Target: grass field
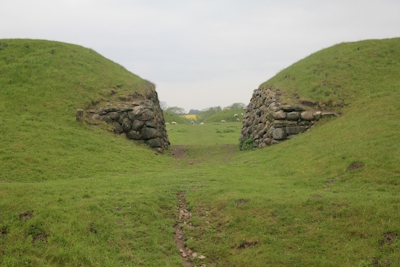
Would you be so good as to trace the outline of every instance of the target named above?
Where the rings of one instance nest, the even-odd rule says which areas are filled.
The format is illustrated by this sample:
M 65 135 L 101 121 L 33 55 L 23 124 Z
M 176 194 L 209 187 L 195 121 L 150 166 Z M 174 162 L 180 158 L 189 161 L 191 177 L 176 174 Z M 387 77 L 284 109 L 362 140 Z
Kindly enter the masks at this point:
M 170 123 L 174 121 L 175 122 L 179 124 L 186 124 L 190 123 L 190 121 L 186 119 L 181 117 L 181 116 L 164 111 L 163 113 L 164 115 L 165 122 L 166 122 Z
M 236 110 L 223 110 L 220 112 L 218 112 L 204 119 L 204 122 L 207 123 L 213 122 L 216 123 L 216 122 L 220 123 L 222 121 L 220 120 L 225 120 L 227 122 L 236 122 L 241 124 L 242 123 L 243 115 L 240 114 L 245 114 L 246 110 L 240 109 Z M 237 118 L 233 116 L 236 114 L 238 114 Z M 238 118 L 239 120 L 236 119 Z
M 108 93 L 112 89 L 122 94 L 146 89 L 146 82 L 90 50 L 75 46 L 52 42 L 21 40 L 0 40 L 0 113 L 0 266 L 184 266 L 174 239 L 174 226 L 177 222 L 178 192 L 183 192 L 192 217 L 186 220 L 184 241 L 189 248 L 206 259 L 193 259 L 192 266 L 340 266 L 400 266 L 400 77 L 398 73 L 400 61 L 400 39 L 396 39 L 343 44 L 318 52 L 288 68 L 261 86 L 278 87 L 288 98 L 294 91 L 303 99 L 331 102 L 345 100 L 341 117 L 321 122 L 309 132 L 278 145 L 259 150 L 239 151 L 237 140 L 242 126 L 240 122 L 207 122 L 203 125 L 168 125 L 167 130 L 172 146 L 163 156 L 102 130 L 77 123 L 74 117 L 75 109 L 90 104 L 91 98 L 106 101 L 112 98 Z M 306 83 L 324 84 L 325 79 L 328 85 L 335 81 L 342 85 L 335 96 L 310 90 Z M 303 78 L 302 72 L 308 68 L 324 69 L 325 74 Z M 331 54 L 336 54 L 337 60 L 352 59 L 350 68 L 343 68 Z M 80 58 L 76 64 L 66 64 L 74 50 L 73 58 Z M 296 78 L 289 82 L 286 75 Z

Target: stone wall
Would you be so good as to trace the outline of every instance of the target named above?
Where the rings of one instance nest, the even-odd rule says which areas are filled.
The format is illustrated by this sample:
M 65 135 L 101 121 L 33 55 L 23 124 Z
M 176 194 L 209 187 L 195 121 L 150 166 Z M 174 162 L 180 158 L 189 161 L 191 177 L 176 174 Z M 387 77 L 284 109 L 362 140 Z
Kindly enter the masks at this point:
M 107 103 L 103 106 L 87 110 L 87 115 L 88 119 L 96 121 L 103 121 L 113 126 L 114 132 L 129 139 L 139 143 L 145 143 L 159 152 L 162 153 L 170 144 L 167 133 L 163 113 L 160 107 L 157 93 L 154 88 L 150 89 L 143 95 L 137 93 L 133 95 L 134 99 L 131 97 L 125 97 L 118 99 L 120 100 Z
M 337 114 L 333 112 L 324 112 L 316 110 L 306 110 L 302 106 L 287 105 L 279 102 L 279 95 L 271 89 L 262 89 L 255 89 L 243 119 L 243 127 L 239 140 L 247 136 L 252 136 L 254 140 L 254 147 L 260 148 L 271 145 L 277 144 L 283 141 L 294 137 L 309 130 L 320 118 L 328 116 L 337 116 Z

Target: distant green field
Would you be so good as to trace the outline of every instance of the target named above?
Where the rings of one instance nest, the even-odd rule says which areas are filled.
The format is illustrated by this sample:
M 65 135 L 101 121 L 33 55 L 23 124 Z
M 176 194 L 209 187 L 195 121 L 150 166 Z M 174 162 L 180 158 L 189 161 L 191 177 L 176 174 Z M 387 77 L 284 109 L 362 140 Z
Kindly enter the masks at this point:
M 185 119 L 178 115 L 163 111 L 164 115 L 165 122 L 166 122 L 170 123 L 174 121 L 175 122 L 179 124 L 188 124 L 189 122 L 189 121 Z
M 220 123 L 222 121 L 220 120 L 225 120 L 227 122 L 237 122 L 241 124 L 242 123 L 243 115 L 240 114 L 245 114 L 246 110 L 242 109 L 238 109 L 240 110 L 223 110 L 212 115 L 204 119 L 204 122 L 210 123 L 211 122 L 216 122 Z M 234 117 L 235 114 L 239 115 L 236 117 Z M 239 121 L 237 119 L 238 117 Z
M 284 70 L 261 87 L 280 88 L 283 98 L 295 99 L 292 93 L 297 93 L 299 98 L 329 103 L 343 101 L 342 116 L 328 121 L 321 121 L 312 130 L 286 142 L 259 150 L 239 151 L 238 144 L 241 122 L 220 123 L 220 117 L 203 125 L 180 124 L 166 126 L 172 146 L 163 156 L 103 130 L 75 122 L 75 109 L 90 104 L 92 99 L 108 101 L 117 96 L 146 90 L 147 82 L 89 49 L 55 42 L 23 40 L 0 40 L 0 242 L 0 266 L 184 266 L 173 236 L 178 214 L 178 192 L 184 192 L 192 217 L 185 220 L 185 245 L 205 259 L 194 258 L 192 266 L 338 266 L 400 266 L 400 75 L 400 38 L 341 44 L 314 54 Z M 324 83 L 342 85 L 333 93 L 325 94 Z M 108 94 L 115 89 L 116 95 Z
M 190 125 L 168 125 L 167 130 L 170 137 L 170 142 L 175 145 L 210 145 L 229 144 L 238 145 L 238 136 L 240 136 L 241 127 L 242 125 L 238 123 L 222 123 L 207 123 L 203 125 L 198 124 Z

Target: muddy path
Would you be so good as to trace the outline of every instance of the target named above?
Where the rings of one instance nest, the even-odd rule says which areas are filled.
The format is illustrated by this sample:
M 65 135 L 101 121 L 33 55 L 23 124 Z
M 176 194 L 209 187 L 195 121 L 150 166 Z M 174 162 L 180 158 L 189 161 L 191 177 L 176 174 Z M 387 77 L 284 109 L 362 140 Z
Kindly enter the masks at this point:
M 174 240 L 177 247 L 180 253 L 183 262 L 185 267 L 191 267 L 192 265 L 193 253 L 190 249 L 185 246 L 185 232 L 184 227 L 187 223 L 186 221 L 192 217 L 192 214 L 187 210 L 187 206 L 185 198 L 185 194 L 182 192 L 178 192 L 177 195 L 179 203 L 179 206 L 177 207 L 178 213 L 177 217 L 177 221 L 174 227 Z
M 174 241 L 181 256 L 183 263 L 185 267 L 196 267 L 193 262 L 196 258 L 201 261 L 205 259 L 206 257 L 195 252 L 189 248 L 185 244 L 185 229 L 192 229 L 195 227 L 189 222 L 192 217 L 192 213 L 187 209 L 187 205 L 184 192 L 178 192 L 177 195 L 179 203 L 180 204 L 176 207 L 177 211 L 176 218 L 176 223 L 174 226 Z M 207 266 L 204 264 L 198 265 L 199 266 Z

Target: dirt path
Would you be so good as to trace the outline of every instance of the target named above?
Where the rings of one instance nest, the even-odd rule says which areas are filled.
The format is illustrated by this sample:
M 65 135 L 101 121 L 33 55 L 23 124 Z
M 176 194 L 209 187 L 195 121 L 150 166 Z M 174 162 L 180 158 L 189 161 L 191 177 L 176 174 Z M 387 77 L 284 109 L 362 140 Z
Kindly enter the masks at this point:
M 174 240 L 177 247 L 180 252 L 183 262 L 185 267 L 192 267 L 193 253 L 188 247 L 185 247 L 185 234 L 184 225 L 191 227 L 187 224 L 187 220 L 191 218 L 192 214 L 187 210 L 187 206 L 184 193 L 179 191 L 177 194 L 179 202 L 179 207 L 176 209 L 180 212 L 177 216 L 177 222 L 174 228 Z

